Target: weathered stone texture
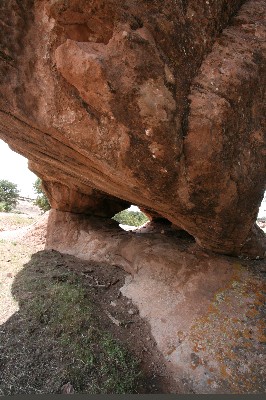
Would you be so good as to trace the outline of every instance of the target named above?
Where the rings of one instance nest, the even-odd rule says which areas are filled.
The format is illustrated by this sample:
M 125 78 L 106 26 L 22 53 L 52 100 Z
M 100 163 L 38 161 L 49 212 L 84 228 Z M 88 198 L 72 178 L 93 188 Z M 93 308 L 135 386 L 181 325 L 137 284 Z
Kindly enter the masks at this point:
M 89 1 L 26 1 L 4 0 L 1 4 L 0 77 L 0 136 L 14 149 L 29 158 L 31 169 L 42 177 L 53 206 L 61 210 L 108 215 L 130 203 L 137 204 L 152 215 L 161 216 L 193 235 L 202 247 L 221 253 L 264 257 L 265 238 L 254 224 L 265 186 L 266 167 L 265 132 L 265 4 L 264 0 L 239 1 L 172 0 L 134 1 L 101 0 Z
M 264 393 L 266 388 L 265 373 L 265 288 L 265 261 L 241 261 L 235 258 L 202 251 L 191 238 L 184 238 L 179 232 L 175 232 L 167 225 L 162 223 L 158 232 L 143 228 L 134 232 L 121 231 L 114 221 L 90 216 L 84 217 L 80 215 L 52 210 L 48 218 L 46 248 L 77 256 L 79 258 L 105 264 L 119 266 L 131 274 L 121 289 L 122 294 L 130 298 L 137 305 L 140 315 L 149 322 L 158 347 L 172 371 L 173 378 L 177 381 L 181 393 L 218 393 L 237 394 Z

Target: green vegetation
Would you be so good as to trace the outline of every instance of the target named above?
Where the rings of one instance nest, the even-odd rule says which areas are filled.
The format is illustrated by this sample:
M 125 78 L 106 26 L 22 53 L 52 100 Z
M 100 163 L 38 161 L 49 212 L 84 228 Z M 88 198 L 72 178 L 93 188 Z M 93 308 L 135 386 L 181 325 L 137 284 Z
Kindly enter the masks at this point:
M 138 211 L 134 211 L 124 210 L 119 213 L 116 214 L 113 218 L 113 219 L 121 224 L 133 226 L 140 226 L 149 221 L 149 220 L 145 215 L 144 213 Z
M 13 183 L 7 180 L 0 180 L 0 212 L 9 212 L 16 207 L 18 198 L 19 196 L 19 191 L 16 184 Z
M 51 207 L 47 197 L 44 192 L 42 188 L 42 182 L 40 178 L 39 179 L 38 177 L 33 186 L 34 188 L 34 190 L 37 195 L 37 197 L 35 201 L 34 200 L 34 204 L 38 206 L 43 212 L 48 211 Z
M 140 371 L 139 361 L 126 349 L 124 345 L 107 332 L 108 327 L 102 324 L 101 317 L 104 313 L 104 309 L 95 302 L 94 288 L 90 292 L 84 284 L 84 279 L 79 275 L 66 268 L 59 253 L 55 252 L 40 252 L 33 255 L 30 262 L 18 273 L 13 284 L 12 295 L 19 304 L 19 312 L 2 325 L 0 335 L 1 347 L 0 364 L 4 362 L 8 366 L 1 370 L 0 391 L 2 395 L 22 394 L 61 393 L 62 386 L 69 382 L 74 388 L 75 393 L 87 393 L 91 394 L 110 393 L 122 394 L 127 393 L 137 393 L 143 378 Z
M 103 393 L 116 393 L 121 394 L 134 392 L 134 386 L 139 375 L 137 368 L 137 363 L 121 345 L 112 339 L 110 335 L 100 329 L 94 315 L 93 303 L 88 298 L 77 277 L 65 274 L 56 282 L 45 281 L 45 295 L 36 298 L 28 303 L 29 310 L 31 317 L 31 324 L 35 320 L 37 324 L 45 324 L 46 340 L 57 338 L 53 346 L 59 347 L 65 365 L 62 382 L 71 382 L 76 392 Z M 28 290 L 40 292 L 39 282 L 34 281 L 29 285 Z M 59 282 L 62 278 L 66 282 Z

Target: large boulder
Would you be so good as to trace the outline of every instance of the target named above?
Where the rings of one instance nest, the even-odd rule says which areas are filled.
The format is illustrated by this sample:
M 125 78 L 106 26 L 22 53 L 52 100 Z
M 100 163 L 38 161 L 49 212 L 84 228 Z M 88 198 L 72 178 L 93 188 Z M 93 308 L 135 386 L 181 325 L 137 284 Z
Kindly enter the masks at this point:
M 266 281 L 265 276 L 266 268 L 264 260 L 241 260 L 199 249 L 192 238 L 185 237 L 165 223 L 161 223 L 160 229 L 151 231 L 148 227 L 132 232 L 121 231 L 113 220 L 51 210 L 47 223 L 46 249 L 74 255 L 80 259 L 89 260 L 96 270 L 99 264 L 118 266 L 128 272 L 124 286 L 120 289 L 123 295 L 131 299 L 138 308 L 141 317 L 148 321 L 151 327 L 151 332 L 161 353 L 170 369 L 171 375 L 179 386 L 179 393 L 239 394 L 264 393 L 266 388 L 265 373 L 265 323 Z M 29 238 L 24 237 L 23 242 L 32 241 L 32 233 L 28 232 Z
M 150 215 L 167 219 L 193 236 L 199 245 L 219 253 L 260 257 L 265 255 L 265 236 L 254 223 L 265 187 L 266 170 L 264 117 L 265 113 L 264 89 L 265 85 L 265 1 L 221 0 L 217 1 L 189 0 L 126 1 L 112 0 L 26 1 L 3 0 L 1 4 L 0 61 L 0 136 L 15 150 L 28 158 L 30 168 L 42 178 L 53 207 L 60 210 L 108 216 L 124 208 L 131 203 L 138 205 Z

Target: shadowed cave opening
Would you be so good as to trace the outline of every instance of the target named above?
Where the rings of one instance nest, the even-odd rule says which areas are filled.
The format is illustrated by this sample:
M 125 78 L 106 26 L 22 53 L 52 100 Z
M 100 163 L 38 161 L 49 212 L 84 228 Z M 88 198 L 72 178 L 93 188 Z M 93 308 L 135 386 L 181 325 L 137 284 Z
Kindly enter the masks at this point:
M 196 242 L 196 239 L 190 234 L 186 231 L 176 226 L 170 221 L 165 218 L 156 215 L 152 215 L 147 212 L 147 214 L 140 209 L 137 205 L 131 205 L 130 207 L 123 210 L 113 216 L 112 219 L 119 223 L 120 228 L 125 231 L 134 232 L 141 234 L 145 233 L 154 234 L 159 234 L 157 233 L 165 234 L 168 236 L 175 236 L 175 237 L 187 240 L 191 242 Z M 266 235 L 266 190 L 264 196 L 261 202 L 258 212 L 257 216 L 256 223 L 264 232 Z
M 186 231 L 176 226 L 170 221 L 166 218 L 149 214 L 142 211 L 139 207 L 135 205 L 131 205 L 130 207 L 114 215 L 112 219 L 119 223 L 120 229 L 121 227 L 124 231 L 135 232 L 141 234 L 159 234 L 165 236 L 173 236 L 177 238 L 186 240 L 189 242 L 195 242 L 195 238 Z

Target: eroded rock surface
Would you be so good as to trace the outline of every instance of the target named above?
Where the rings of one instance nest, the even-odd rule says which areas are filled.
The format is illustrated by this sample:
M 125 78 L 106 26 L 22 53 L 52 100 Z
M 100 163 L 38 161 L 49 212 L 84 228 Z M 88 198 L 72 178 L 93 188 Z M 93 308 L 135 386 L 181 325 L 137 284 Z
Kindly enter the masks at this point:
M 169 224 L 161 223 L 156 231 L 147 227 L 131 233 L 122 231 L 115 222 L 107 219 L 88 216 L 84 218 L 80 215 L 51 210 L 48 222 L 46 248 L 77 256 L 82 259 L 118 266 L 130 273 L 121 291 L 135 303 L 139 310 L 140 315 L 150 323 L 152 333 L 159 349 L 167 362 L 181 393 L 226 393 L 230 394 L 243 393 L 265 393 L 265 388 L 265 261 L 240 261 L 235 258 L 202 251 L 192 238 L 183 236 L 180 232 L 172 230 Z
M 190 0 L 122 1 L 112 0 L 28 1 L 3 0 L 1 4 L 0 81 L 0 136 L 14 149 L 28 158 L 30 168 L 42 178 L 52 205 L 59 210 L 107 216 L 122 209 L 128 204 L 137 204 L 149 214 L 167 219 L 193 236 L 202 247 L 220 253 L 263 257 L 265 253 L 265 237 L 254 224 L 265 187 L 266 166 L 265 147 L 265 103 L 264 99 L 265 79 L 265 0 L 236 1 L 222 0 L 216 1 Z

